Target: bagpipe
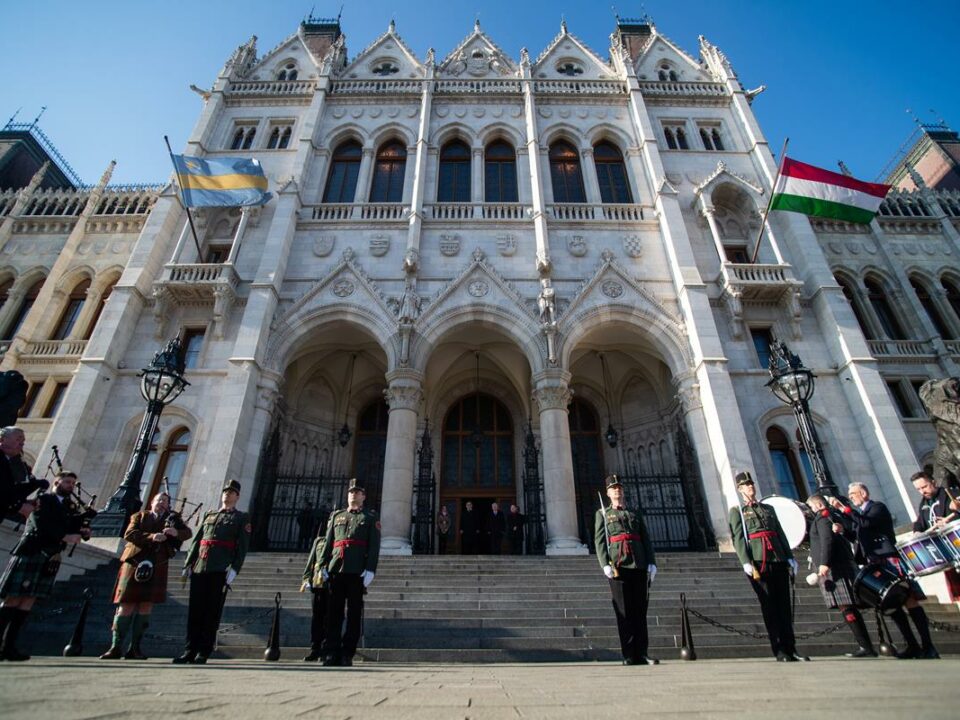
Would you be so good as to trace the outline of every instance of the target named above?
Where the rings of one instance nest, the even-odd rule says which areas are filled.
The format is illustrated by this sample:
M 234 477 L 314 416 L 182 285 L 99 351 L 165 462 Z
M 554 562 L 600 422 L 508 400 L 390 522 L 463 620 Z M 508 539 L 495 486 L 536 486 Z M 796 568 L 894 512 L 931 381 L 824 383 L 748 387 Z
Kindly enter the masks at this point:
M 85 491 L 78 479 L 73 490 L 68 497 L 69 502 L 70 524 L 69 534 L 79 534 L 89 539 L 93 520 L 97 517 L 98 513 L 94 506 L 98 496 Z M 45 474 L 45 479 L 56 463 L 56 475 L 61 474 L 64 469 L 57 445 L 51 445 L 52 455 Z M 68 558 L 72 556 L 77 545 L 72 545 L 68 553 Z
M 178 529 L 178 523 L 182 526 L 188 526 L 191 521 L 195 521 L 195 526 L 199 524 L 199 512 L 203 506 L 202 502 L 198 503 L 190 502 L 186 496 L 179 499 L 179 508 L 171 507 L 165 521 L 164 528 L 169 528 Z M 172 538 L 166 545 L 172 552 L 169 553 L 171 558 L 181 547 L 182 541 L 177 538 Z M 170 497 L 168 476 L 164 476 L 162 480 L 165 495 Z M 188 506 L 192 507 L 190 514 L 184 519 L 184 513 Z

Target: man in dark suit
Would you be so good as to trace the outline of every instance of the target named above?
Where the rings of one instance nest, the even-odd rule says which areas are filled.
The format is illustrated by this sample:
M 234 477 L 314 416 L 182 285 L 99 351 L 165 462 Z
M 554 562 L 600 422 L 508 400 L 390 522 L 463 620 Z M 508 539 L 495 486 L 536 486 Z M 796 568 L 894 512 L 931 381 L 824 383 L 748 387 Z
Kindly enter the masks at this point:
M 511 550 L 511 554 L 518 555 L 523 554 L 523 543 L 525 516 L 519 512 L 517 504 L 511 504 L 509 512 L 507 516 L 507 530 L 509 542 Z
M 871 499 L 868 488 L 862 483 L 855 482 L 848 485 L 848 496 L 855 509 L 836 498 L 830 498 L 829 502 L 839 513 L 840 522 L 844 527 L 846 536 L 855 543 L 857 561 L 863 564 L 886 564 L 906 578 L 896 547 L 896 538 L 892 516 L 885 504 Z M 919 603 L 925 597 L 917 582 L 911 581 L 912 593 L 905 606 L 920 636 L 919 644 L 902 607 L 890 615 L 907 644 L 907 649 L 897 654 L 902 659 L 915 658 L 937 659 L 939 655 L 932 642 L 928 618 Z
M 489 553 L 495 555 L 501 554 L 502 539 L 506 531 L 506 521 L 503 513 L 500 511 L 498 503 L 494 502 L 491 506 L 491 513 L 487 518 L 485 530 L 485 534 Z
M 468 555 L 476 554 L 477 550 L 477 541 L 479 533 L 477 514 L 474 510 L 472 502 L 467 501 L 460 518 L 460 527 L 459 531 L 461 540 L 461 554 Z

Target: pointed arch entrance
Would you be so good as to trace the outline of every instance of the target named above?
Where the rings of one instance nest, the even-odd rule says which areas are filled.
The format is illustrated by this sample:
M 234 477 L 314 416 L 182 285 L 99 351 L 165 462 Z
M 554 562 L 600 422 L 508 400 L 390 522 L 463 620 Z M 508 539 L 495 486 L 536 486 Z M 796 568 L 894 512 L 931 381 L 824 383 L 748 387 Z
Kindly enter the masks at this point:
M 514 444 L 514 424 L 506 406 L 492 395 L 478 392 L 462 397 L 450 407 L 444 419 L 441 446 L 440 501 L 454 518 L 453 529 L 457 542 L 450 544 L 462 551 L 489 552 L 491 548 L 484 530 L 493 502 L 499 503 L 502 512 L 516 501 L 516 456 Z M 472 523 L 480 537 L 463 539 L 460 530 L 470 531 L 471 522 L 463 516 L 468 502 L 472 504 L 475 517 Z
M 606 475 L 602 451 L 599 418 L 592 405 L 580 398 L 575 398 L 569 408 L 568 413 L 576 495 L 579 534 L 581 541 L 589 547 L 593 545 L 594 515 L 599 503 L 598 494 L 604 493 L 603 481 Z

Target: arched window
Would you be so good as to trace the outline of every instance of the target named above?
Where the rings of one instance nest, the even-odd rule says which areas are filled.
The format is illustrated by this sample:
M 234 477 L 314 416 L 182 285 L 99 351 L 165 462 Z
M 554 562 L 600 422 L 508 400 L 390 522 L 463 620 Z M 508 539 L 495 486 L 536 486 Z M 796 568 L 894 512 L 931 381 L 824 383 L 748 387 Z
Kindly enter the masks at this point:
M 382 145 L 377 154 L 370 196 L 370 202 L 402 202 L 403 186 L 407 153 L 405 147 L 399 142 L 393 141 Z
M 91 283 L 90 279 L 85 279 L 76 285 L 70 294 L 66 305 L 51 339 L 58 340 L 64 340 L 69 337 L 83 308 L 87 293 Z
M 658 69 L 658 77 L 660 81 L 671 81 L 675 82 L 678 81 L 679 77 L 676 71 L 667 64 L 662 64 Z
M 247 129 L 242 146 L 242 149 L 248 149 L 252 147 L 253 141 L 255 137 L 256 129 L 255 127 L 251 127 Z
M 101 294 L 96 308 L 91 318 L 83 335 L 83 340 L 88 340 L 91 336 L 101 315 L 106 303 L 110 296 L 117 281 L 116 279 L 105 288 Z
M 550 148 L 549 156 L 554 202 L 559 203 L 584 203 L 586 200 L 578 151 L 570 143 L 563 141 L 555 142 Z
M 954 282 L 946 277 L 941 278 L 941 284 L 946 294 L 947 299 L 956 316 L 960 321 L 960 290 Z
M 875 340 L 876 336 L 864 315 L 855 291 L 850 283 L 845 279 L 839 276 L 835 276 L 835 280 L 840 286 L 844 296 L 850 304 L 862 332 L 867 340 Z
M 945 339 L 953 339 L 953 335 L 942 316 L 938 307 L 922 282 L 914 278 L 910 278 L 910 283 L 921 305 L 927 314 L 939 335 Z
M 455 140 L 443 146 L 440 152 L 437 198 L 437 202 L 469 202 L 471 198 L 471 150 L 463 141 Z
M 882 329 L 889 339 L 898 340 L 908 339 L 893 309 L 887 299 L 886 293 L 877 281 L 872 278 L 865 278 L 864 285 L 868 294 L 869 301 L 874 310 Z
M 678 127 L 675 129 L 677 141 L 678 148 L 684 150 L 689 149 L 689 146 L 684 128 Z
M 289 145 L 292 135 L 292 128 L 288 126 L 284 128 L 281 134 L 279 144 L 279 149 L 286 149 Z
M 618 148 L 611 143 L 605 141 L 597 144 L 594 148 L 594 158 L 602 203 L 633 203 L 622 154 Z
M 668 126 L 664 126 L 663 130 L 664 134 L 665 140 L 669 149 L 678 149 L 676 138 L 673 127 Z
M 9 292 L 14 282 L 14 278 L 10 278 L 2 283 L 0 286 L 0 310 L 5 305 L 7 301 L 9 296 Z
M 166 489 L 170 495 L 172 504 L 178 496 L 181 486 L 192 436 L 190 430 L 186 428 L 179 428 L 172 433 L 165 449 L 161 454 L 157 455 L 157 443 L 159 436 L 159 431 L 155 432 L 143 477 L 151 478 L 150 482 L 144 484 L 144 494 L 142 499 L 147 502 L 159 491 Z M 167 483 L 165 489 L 163 480 L 167 476 Z
M 45 279 L 40 279 L 33 284 L 25 294 L 20 306 L 16 314 L 10 323 L 7 330 L 4 334 L 3 340 L 10 340 L 15 336 L 36 300 L 43 285 Z
M 242 148 L 245 137 L 245 127 L 238 127 L 235 132 L 230 146 L 230 150 L 238 150 Z
M 359 143 L 351 140 L 340 144 L 334 151 L 323 199 L 323 203 L 351 203 L 355 201 L 356 188 L 362 155 L 362 149 Z
M 292 127 L 288 126 L 275 126 L 271 132 L 267 146 L 268 149 L 286 149 L 289 145 L 292 133 Z
M 789 445 L 787 436 L 779 427 L 772 427 L 767 430 L 766 437 L 768 445 L 768 451 L 773 465 L 776 483 L 775 494 L 803 501 L 809 494 L 799 469 L 797 461 Z
M 278 72 L 277 79 L 279 81 L 292 81 L 297 79 L 298 71 L 295 63 L 289 62 Z
M 487 146 L 485 153 L 485 202 L 518 202 L 518 195 L 516 164 L 516 157 L 513 147 L 505 141 L 499 140 Z

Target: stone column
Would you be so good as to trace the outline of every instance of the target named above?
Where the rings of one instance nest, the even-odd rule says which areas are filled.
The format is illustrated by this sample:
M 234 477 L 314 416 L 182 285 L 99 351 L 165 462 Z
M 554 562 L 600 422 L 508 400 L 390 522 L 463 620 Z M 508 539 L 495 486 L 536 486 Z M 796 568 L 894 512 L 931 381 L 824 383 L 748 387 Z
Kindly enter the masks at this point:
M 361 203 L 369 202 L 372 189 L 370 185 L 372 175 L 373 165 L 375 161 L 375 148 L 364 148 L 362 151 L 362 157 L 358 175 L 354 203 Z
M 588 550 L 579 539 L 573 467 L 568 415 L 568 405 L 572 397 L 572 392 L 568 386 L 570 374 L 564 371 L 545 371 L 534 376 L 535 389 L 533 394 L 539 409 L 547 537 L 546 554 L 551 555 L 576 555 L 587 554 Z
M 381 553 L 385 555 L 411 555 L 410 534 L 415 463 L 418 410 L 422 397 L 422 375 L 416 371 L 401 369 L 387 373 L 388 389 L 383 392 L 389 407 L 389 414 L 384 464 L 381 510 L 382 534 Z
M 479 204 L 484 202 L 484 148 L 481 147 L 472 149 L 471 178 L 471 202 Z
M 594 160 L 594 153 L 593 148 L 586 148 L 580 150 L 581 162 L 581 168 L 582 178 L 584 185 L 586 201 L 592 204 L 601 204 L 601 198 L 598 177 Z

